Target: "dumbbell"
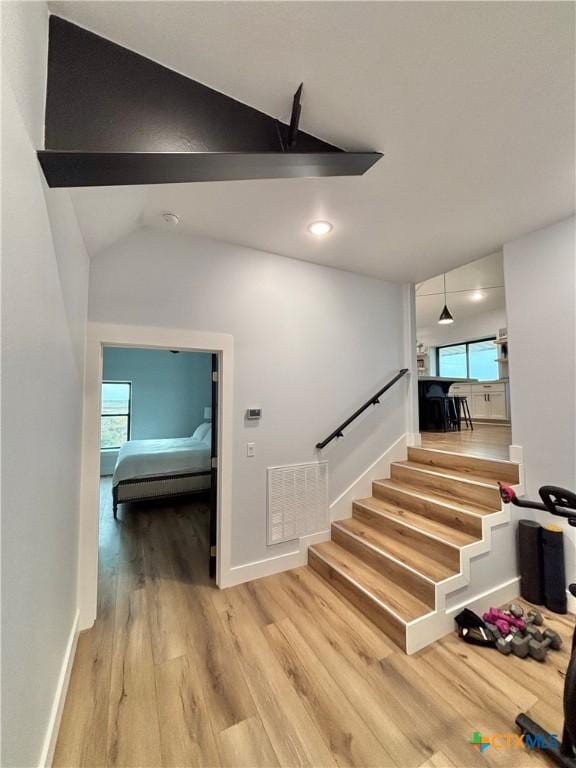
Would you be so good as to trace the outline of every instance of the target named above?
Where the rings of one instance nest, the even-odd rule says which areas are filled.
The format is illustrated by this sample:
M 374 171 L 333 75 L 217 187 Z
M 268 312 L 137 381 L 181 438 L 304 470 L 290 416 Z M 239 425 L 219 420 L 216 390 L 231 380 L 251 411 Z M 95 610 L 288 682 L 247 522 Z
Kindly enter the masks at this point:
M 482 617 L 484 621 L 497 626 L 502 635 L 507 635 L 510 631 L 519 630 L 524 630 L 526 625 L 523 619 L 517 617 L 509 613 L 508 614 L 493 607 L 484 613 Z
M 508 655 L 512 652 L 512 648 L 511 641 L 506 639 L 502 637 L 499 637 L 496 642 L 495 648 L 503 655 Z
M 528 624 L 525 631 L 529 638 L 530 639 L 540 643 L 544 638 L 542 632 L 535 626 Z
M 495 640 L 496 640 L 503 635 L 502 634 L 496 625 L 492 624 L 493 623 L 485 622 L 486 628 L 487 628 Z
M 527 625 L 541 626 L 543 623 L 543 618 L 542 614 L 538 611 L 534 609 L 529 611 L 526 616 L 526 621 Z
M 514 654 L 516 656 L 520 658 L 525 658 L 530 654 L 529 645 L 530 638 L 528 636 L 524 636 L 519 632 L 515 632 L 512 637 L 508 636 L 498 638 L 496 645 L 497 650 L 504 655 Z
M 529 636 L 523 636 L 520 632 L 516 632 L 511 640 L 511 647 L 512 653 L 516 656 L 520 658 L 525 658 L 529 655 L 530 651 L 529 645 L 530 641 Z
M 524 610 L 520 605 L 512 603 L 508 608 L 508 612 L 513 616 L 518 619 L 522 619 L 524 616 Z
M 532 624 L 536 626 L 541 626 L 543 623 L 543 615 L 538 611 L 532 608 L 524 617 L 524 610 L 520 605 L 512 603 L 508 608 L 508 612 L 517 619 L 524 619 L 527 625 Z
M 545 661 L 548 649 L 551 648 L 554 650 L 560 650 L 562 646 L 562 639 L 559 634 L 550 629 L 546 629 L 543 634 L 543 640 L 539 642 L 539 641 L 533 639 L 529 640 L 529 652 L 532 657 L 539 661 Z

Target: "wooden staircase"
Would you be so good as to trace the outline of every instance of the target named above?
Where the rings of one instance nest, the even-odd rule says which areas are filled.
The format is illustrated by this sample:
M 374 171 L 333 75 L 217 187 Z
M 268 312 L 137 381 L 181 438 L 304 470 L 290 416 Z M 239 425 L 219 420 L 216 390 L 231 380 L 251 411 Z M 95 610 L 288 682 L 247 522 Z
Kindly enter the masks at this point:
M 408 449 L 408 460 L 391 463 L 391 478 L 372 482 L 372 497 L 354 501 L 351 518 L 331 523 L 331 541 L 311 546 L 308 552 L 309 564 L 408 653 L 423 647 L 423 621 L 430 625 L 429 642 L 435 640 L 442 623 L 434 620 L 436 614 L 443 611 L 446 594 L 467 584 L 470 558 L 489 550 L 491 528 L 508 520 L 508 512 L 502 507 L 497 485 L 497 479 L 513 485 L 519 484 L 519 467 L 516 463 L 414 447 Z

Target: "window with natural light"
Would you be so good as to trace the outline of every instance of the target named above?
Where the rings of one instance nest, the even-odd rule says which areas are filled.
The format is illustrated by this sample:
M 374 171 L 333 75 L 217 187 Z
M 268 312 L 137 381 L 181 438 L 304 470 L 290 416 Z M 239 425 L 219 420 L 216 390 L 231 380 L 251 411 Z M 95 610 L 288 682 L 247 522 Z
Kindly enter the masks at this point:
M 130 437 L 131 382 L 102 382 L 101 435 L 101 450 L 119 449 Z
M 442 377 L 467 378 L 483 380 L 495 380 L 499 378 L 498 364 L 496 360 L 497 352 L 493 338 L 476 341 L 440 347 L 437 351 L 438 357 L 438 375 Z

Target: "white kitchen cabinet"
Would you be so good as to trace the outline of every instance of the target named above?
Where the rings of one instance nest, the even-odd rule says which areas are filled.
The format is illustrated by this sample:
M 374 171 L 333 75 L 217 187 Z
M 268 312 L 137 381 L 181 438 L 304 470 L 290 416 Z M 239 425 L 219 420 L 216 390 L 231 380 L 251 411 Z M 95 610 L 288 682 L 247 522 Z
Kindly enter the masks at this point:
M 498 419 L 506 419 L 507 415 L 505 391 L 500 392 L 493 392 L 489 394 L 489 418 Z
M 476 383 L 471 386 L 472 395 L 471 414 L 472 418 L 481 419 L 505 420 L 507 416 L 506 388 L 504 382 L 495 382 L 493 383 Z
M 489 402 L 485 393 L 473 392 L 471 399 L 470 410 L 472 418 L 489 418 Z
M 504 382 L 498 381 L 496 382 L 474 382 L 469 384 L 462 382 L 452 384 L 449 391 L 450 396 L 467 396 L 471 417 L 475 419 L 504 420 L 508 419 L 507 387 Z
M 449 394 L 452 396 L 466 396 L 470 398 L 472 394 L 472 389 L 470 384 L 462 383 L 455 383 L 450 386 Z

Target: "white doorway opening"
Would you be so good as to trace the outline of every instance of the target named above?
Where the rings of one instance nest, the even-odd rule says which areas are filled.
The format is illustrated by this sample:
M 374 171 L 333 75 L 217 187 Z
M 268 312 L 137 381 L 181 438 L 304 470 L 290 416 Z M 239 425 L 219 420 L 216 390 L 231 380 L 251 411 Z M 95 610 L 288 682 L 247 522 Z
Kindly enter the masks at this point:
M 215 428 L 218 436 L 217 484 L 216 585 L 223 585 L 230 570 L 231 546 L 233 383 L 233 337 L 228 334 L 200 332 L 183 329 L 89 323 L 87 334 L 84 397 L 82 469 L 80 504 L 78 586 L 79 629 L 90 628 L 96 619 L 97 606 L 100 481 L 100 427 L 103 348 L 111 346 L 210 352 L 218 356 L 218 392 L 219 408 Z

